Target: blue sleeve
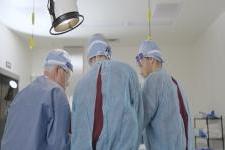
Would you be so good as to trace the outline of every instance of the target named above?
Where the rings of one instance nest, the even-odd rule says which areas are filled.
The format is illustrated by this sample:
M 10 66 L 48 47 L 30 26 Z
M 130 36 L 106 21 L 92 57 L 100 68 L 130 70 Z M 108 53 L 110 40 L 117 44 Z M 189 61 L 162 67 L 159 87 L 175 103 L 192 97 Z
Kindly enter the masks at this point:
M 137 114 L 138 128 L 139 132 L 138 130 L 138 143 L 142 142 L 141 141 L 142 132 L 143 128 L 144 113 L 143 106 L 143 102 L 141 96 L 141 91 L 139 82 L 137 74 L 134 72 L 132 72 L 132 76 L 130 81 L 130 86 L 131 100 L 133 103 L 133 105 Z
M 143 88 L 142 95 L 144 111 L 144 128 L 150 123 L 156 112 L 159 104 L 158 99 L 158 93 L 160 89 L 159 88 L 159 84 L 157 82 L 157 78 L 156 80 L 155 76 L 151 76 L 147 78 Z
M 76 108 L 77 104 L 76 103 L 80 92 L 79 88 L 80 86 L 80 82 L 81 82 L 80 80 L 77 84 L 73 94 L 72 106 L 72 110 L 71 115 L 72 113 L 71 118 L 71 125 L 72 137 L 71 142 L 73 142 L 74 136 L 73 132 L 74 133 L 77 131 L 73 131 L 75 130 L 74 127 L 74 126 L 76 122 L 75 119 L 76 115 L 75 117 L 76 113 Z
M 47 142 L 49 148 L 50 146 L 50 149 L 67 150 L 71 149 L 70 148 L 69 128 L 70 126 L 70 111 L 68 102 L 67 98 L 65 94 L 61 89 L 57 88 L 56 88 L 52 90 L 52 98 L 51 102 L 52 106 L 51 111 L 51 120 L 48 125 L 47 136 Z

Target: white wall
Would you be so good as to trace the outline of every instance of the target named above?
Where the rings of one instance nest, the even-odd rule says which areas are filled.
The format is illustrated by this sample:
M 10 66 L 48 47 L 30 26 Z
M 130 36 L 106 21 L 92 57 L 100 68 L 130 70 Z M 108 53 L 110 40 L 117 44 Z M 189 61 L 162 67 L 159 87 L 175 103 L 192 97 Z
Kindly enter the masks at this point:
M 225 81 L 224 76 L 225 78 L 225 32 L 224 28 L 225 24 L 225 13 L 223 13 L 208 29 L 200 38 L 195 46 L 194 57 L 195 64 L 194 68 L 196 69 L 195 80 L 193 86 L 194 89 L 193 94 L 194 100 L 198 102 L 196 108 L 204 110 L 210 110 L 214 109 L 217 112 L 224 115 L 225 113 L 225 94 L 224 89 Z
M 225 102 L 225 94 L 224 89 L 225 81 L 224 77 L 225 77 L 225 32 L 224 28 L 225 24 L 225 13 L 223 13 L 217 20 L 210 25 L 210 26 L 200 37 L 194 44 L 194 49 L 192 57 L 189 61 L 193 62 L 192 66 L 189 67 L 193 69 L 193 80 L 191 81 L 192 87 L 191 91 L 191 95 L 193 98 L 193 104 L 192 109 L 195 114 L 199 111 L 209 112 L 214 109 L 218 115 L 225 115 L 225 108 L 224 110 Z M 218 143 L 213 143 L 216 149 L 221 148 L 221 142 L 216 142 Z M 215 133 L 215 129 L 212 131 L 211 129 L 211 133 Z M 217 130 L 220 130 L 220 127 L 217 127 Z
M 27 45 L 15 34 L 7 28 L 1 24 L 0 25 L 0 33 L 1 31 L 0 38 L 0 67 L 15 74 L 19 76 L 19 88 L 20 90 L 27 85 L 30 81 L 31 66 L 30 55 L 30 51 Z M 12 68 L 10 69 L 6 68 L 5 64 L 6 62 L 7 61 L 11 62 L 12 66 Z

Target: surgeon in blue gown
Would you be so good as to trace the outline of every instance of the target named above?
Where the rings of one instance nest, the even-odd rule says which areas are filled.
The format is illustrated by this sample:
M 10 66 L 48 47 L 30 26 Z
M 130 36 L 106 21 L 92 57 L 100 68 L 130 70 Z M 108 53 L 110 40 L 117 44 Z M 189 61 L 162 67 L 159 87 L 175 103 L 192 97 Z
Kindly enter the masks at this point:
M 167 72 L 162 66 L 164 61 L 159 48 L 155 42 L 147 40 L 147 41 L 142 42 L 136 59 L 140 69 L 141 74 L 145 79 L 142 91 L 142 96 L 144 108 L 144 122 L 145 134 L 144 139 L 147 150 L 194 150 L 193 143 L 193 136 L 191 118 L 187 97 L 186 97 L 180 84 L 170 75 Z
M 70 110 L 67 98 L 65 94 L 65 89 L 68 83 L 70 73 L 73 69 L 69 56 L 67 52 L 63 50 L 57 49 L 49 52 L 46 58 L 44 63 L 45 67 L 44 71 L 44 75 L 37 77 L 34 81 L 21 91 L 17 94 L 11 105 L 9 110 L 6 124 L 3 137 L 1 144 L 1 150 L 69 150 L 70 148 L 69 130 L 70 126 Z
M 88 46 L 88 52 L 87 56 L 91 67 L 87 74 L 78 82 L 74 95 L 72 113 L 72 143 L 71 150 L 137 150 L 139 139 L 140 141 L 140 133 L 143 116 L 143 105 L 141 100 L 139 87 L 138 78 L 134 70 L 129 65 L 119 62 L 111 60 L 111 49 L 104 37 L 100 34 L 95 34 L 90 38 Z

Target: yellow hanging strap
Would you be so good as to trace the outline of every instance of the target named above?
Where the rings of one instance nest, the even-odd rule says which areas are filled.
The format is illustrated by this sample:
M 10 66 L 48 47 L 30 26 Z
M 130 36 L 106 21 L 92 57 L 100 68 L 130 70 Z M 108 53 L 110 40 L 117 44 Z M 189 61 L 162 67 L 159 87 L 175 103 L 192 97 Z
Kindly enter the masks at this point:
M 148 0 L 148 6 L 147 17 L 148 27 L 148 31 L 147 40 L 151 40 L 152 38 L 151 28 L 152 16 L 151 9 L 150 0 Z
M 151 23 L 152 17 L 151 9 L 149 8 L 147 13 L 147 17 L 148 23 Z
M 151 35 L 147 35 L 147 39 L 146 37 L 147 40 L 152 40 L 152 36 Z
M 35 23 L 35 0 L 33 0 L 33 4 L 32 13 L 32 24 L 34 27 Z
M 31 20 L 32 24 L 32 32 L 31 36 L 28 40 L 29 48 L 32 49 L 35 47 L 35 43 L 34 39 L 33 30 L 35 23 L 35 14 L 36 13 L 32 12 L 32 16 Z
M 35 14 L 36 13 L 32 12 L 32 25 L 35 25 Z
M 29 48 L 32 49 L 35 47 L 34 33 L 33 32 L 34 32 L 35 18 L 35 0 L 33 0 L 33 10 L 31 16 L 32 30 L 32 32 L 31 36 L 28 40 Z
M 28 42 L 29 44 L 29 48 L 32 49 L 36 46 L 35 45 L 34 36 L 33 35 L 29 38 Z

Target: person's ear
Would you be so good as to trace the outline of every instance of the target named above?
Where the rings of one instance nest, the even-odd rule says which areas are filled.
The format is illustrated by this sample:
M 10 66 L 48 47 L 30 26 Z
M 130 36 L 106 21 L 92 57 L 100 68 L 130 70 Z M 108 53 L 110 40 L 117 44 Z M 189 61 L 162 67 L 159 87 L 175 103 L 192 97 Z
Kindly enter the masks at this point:
M 150 64 L 152 64 L 152 62 L 151 58 L 145 58 L 147 59 L 147 63 Z
M 56 71 L 58 74 L 61 68 L 59 67 L 61 66 L 56 66 Z
M 55 71 L 55 76 L 57 77 L 60 73 L 60 66 L 56 66 Z
M 153 65 L 155 61 L 156 60 L 152 58 L 148 59 L 150 60 L 151 65 Z

